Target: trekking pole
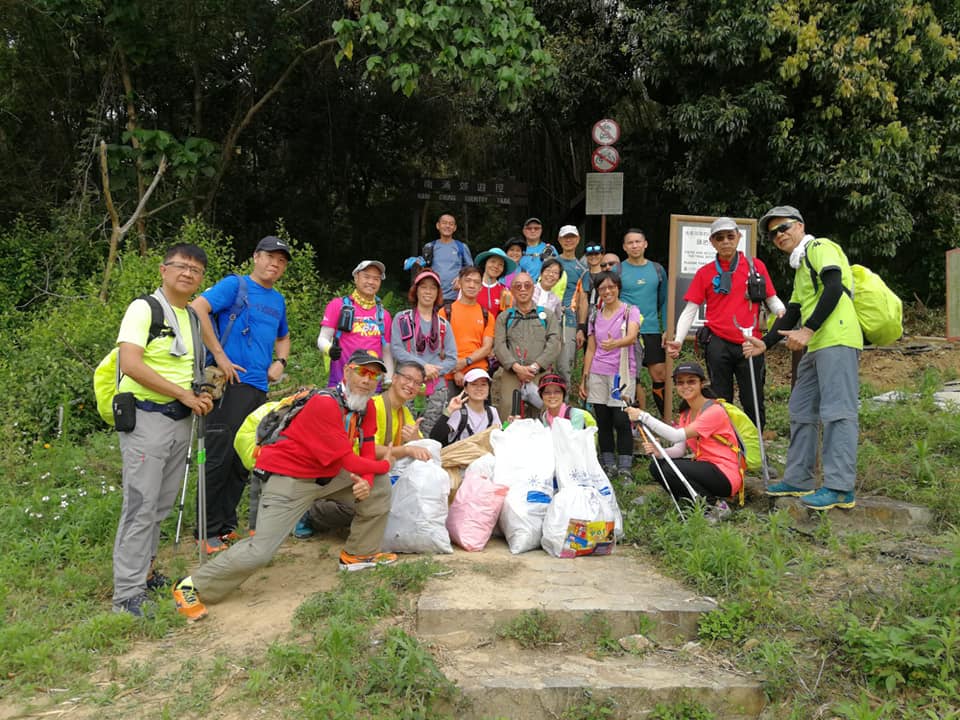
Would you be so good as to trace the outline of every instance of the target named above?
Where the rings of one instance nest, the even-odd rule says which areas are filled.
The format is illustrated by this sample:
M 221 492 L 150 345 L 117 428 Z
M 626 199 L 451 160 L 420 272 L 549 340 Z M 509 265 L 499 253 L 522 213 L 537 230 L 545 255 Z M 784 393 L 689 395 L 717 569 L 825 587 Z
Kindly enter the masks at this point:
M 646 427 L 648 437 L 655 450 L 660 454 L 680 480 L 690 495 L 691 501 L 695 502 L 699 495 L 687 480 L 671 457 L 666 453 L 661 445 L 656 439 L 654 433 Z
M 521 392 L 519 388 L 513 390 L 512 397 L 511 413 L 513 416 L 522 418 L 523 414 L 523 405 Z
M 749 357 L 748 360 L 752 390 L 754 411 L 759 437 L 759 442 L 763 480 L 765 488 L 770 486 L 770 481 L 769 470 L 764 446 L 763 433 L 763 429 L 760 416 L 758 390 L 754 366 L 753 357 Z M 752 337 L 754 326 L 746 327 L 741 327 L 734 315 L 733 321 L 736 327 L 741 330 L 745 339 Z
M 665 474 L 661 467 L 655 454 L 652 457 L 653 462 L 657 468 L 663 484 L 675 506 L 682 520 L 686 519 L 684 514 L 675 496 L 666 479 Z M 643 427 L 642 425 L 638 425 L 638 429 L 641 435 L 645 440 L 650 441 L 650 437 L 648 433 Z
M 190 436 L 186 459 L 184 475 L 178 510 L 178 514 L 175 537 L 175 547 L 179 546 L 185 500 L 187 489 L 189 472 L 193 451 L 193 446 L 197 428 L 197 420 L 198 416 L 194 415 L 192 420 Z
M 205 448 L 205 416 L 197 415 L 197 479 L 198 516 L 197 520 L 198 528 L 198 543 L 200 564 L 205 563 L 207 559 L 206 546 L 207 533 L 206 510 L 206 493 L 205 470 L 206 453 Z

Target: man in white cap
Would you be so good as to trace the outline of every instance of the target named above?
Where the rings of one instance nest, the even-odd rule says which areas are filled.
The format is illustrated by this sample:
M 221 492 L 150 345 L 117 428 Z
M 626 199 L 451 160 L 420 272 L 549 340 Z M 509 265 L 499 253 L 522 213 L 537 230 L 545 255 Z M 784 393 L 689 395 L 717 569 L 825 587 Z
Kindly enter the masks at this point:
M 793 291 L 784 314 L 762 339 L 746 338 L 743 348 L 746 355 L 760 354 L 783 339 L 790 350 L 806 350 L 798 365 L 796 379 L 789 401 L 790 439 L 783 481 L 766 488 L 769 496 L 799 496 L 803 505 L 816 510 L 854 507 L 858 443 L 858 365 L 863 339 L 852 298 L 847 290 L 853 283 L 852 269 L 843 250 L 833 241 L 807 234 L 802 216 L 795 207 L 775 206 L 758 221 L 758 233 L 789 256 L 789 264 L 795 271 Z M 815 491 L 817 458 L 822 429 L 821 462 L 823 485 Z
M 745 358 L 742 348 L 744 337 L 741 327 L 753 329 L 753 337 L 762 337 L 759 318 L 760 306 L 765 303 L 772 314 L 781 316 L 785 309 L 775 290 L 763 260 L 748 258 L 738 247 L 742 234 L 733 218 L 719 217 L 711 223 L 709 240 L 716 252 L 715 259 L 698 269 L 684 297 L 686 304 L 678 319 L 674 340 L 667 343 L 667 350 L 671 357 L 676 358 L 697 314 L 700 305 L 706 301 L 706 330 L 699 335 L 704 348 L 707 369 L 713 391 L 731 403 L 734 398 L 734 377 L 738 386 L 741 405 L 753 422 L 761 429 L 765 426 L 765 406 L 763 394 L 765 379 L 765 364 L 762 356 L 753 360 Z M 755 406 L 749 363 L 754 363 L 757 396 Z
M 556 259 L 560 262 L 566 277 L 566 283 L 561 301 L 563 316 L 561 327 L 561 349 L 557 364 L 557 370 L 566 383 L 570 384 L 570 376 L 575 359 L 577 348 L 576 336 L 577 318 L 573 308 L 576 289 L 580 278 L 587 269 L 587 262 L 582 258 L 577 258 L 576 252 L 580 239 L 579 231 L 575 225 L 563 225 L 558 234 L 558 242 L 561 248 L 561 253 Z
M 329 354 L 330 362 L 328 386 L 335 387 L 342 379 L 346 359 L 358 350 L 370 350 L 383 359 L 386 369 L 385 381 L 389 383 L 393 373 L 393 360 L 390 347 L 392 315 L 383 307 L 381 300 L 377 294 L 385 277 L 385 265 L 378 260 L 363 260 L 353 270 L 355 289 L 350 295 L 333 299 L 326 306 L 317 343 L 321 352 Z

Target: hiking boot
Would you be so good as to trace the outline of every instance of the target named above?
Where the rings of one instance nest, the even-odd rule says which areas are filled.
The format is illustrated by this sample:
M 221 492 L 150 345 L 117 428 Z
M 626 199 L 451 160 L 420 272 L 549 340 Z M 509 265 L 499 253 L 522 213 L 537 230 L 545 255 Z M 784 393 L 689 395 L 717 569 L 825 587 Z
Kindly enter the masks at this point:
M 237 541 L 243 538 L 239 535 L 236 530 L 232 530 L 225 534 L 220 535 L 219 538 L 222 542 L 229 544 Z
M 121 600 L 114 603 L 112 609 L 113 613 L 127 613 L 137 618 L 144 617 L 143 606 L 148 600 L 146 593 L 141 593 L 132 597 Z
M 193 585 L 191 576 L 188 576 L 178 581 L 173 590 L 173 597 L 175 601 L 177 611 L 184 616 L 190 621 L 200 620 L 207 615 L 207 609 L 201 601 Z
M 634 479 L 632 471 L 630 468 L 619 468 L 616 472 L 617 479 L 625 483 L 631 483 Z
M 802 498 L 801 502 L 808 508 L 816 510 L 828 510 L 834 508 L 838 508 L 849 509 L 855 506 L 854 492 L 843 492 L 824 487 L 822 487 L 810 496 Z
M 723 500 L 719 500 L 712 506 L 706 509 L 705 516 L 708 523 L 715 524 L 727 519 L 732 515 L 732 511 L 727 502 Z
M 344 571 L 355 571 L 385 565 L 393 564 L 397 559 L 397 555 L 393 553 L 386 553 L 380 552 L 368 555 L 350 555 L 343 549 L 340 554 L 339 565 L 339 570 Z
M 778 482 L 768 487 L 765 491 L 766 495 L 776 497 L 782 497 L 786 496 L 801 497 L 813 494 L 813 489 L 804 489 L 793 486 L 785 482 Z
M 227 550 L 229 546 L 220 537 L 214 537 L 210 538 L 207 538 L 203 543 L 204 550 L 208 556 Z
M 155 591 L 164 589 L 172 583 L 169 578 L 156 570 L 152 570 L 145 583 L 147 591 Z
M 298 521 L 293 533 L 295 538 L 300 539 L 308 539 L 314 535 L 314 530 L 311 524 L 309 516 L 309 512 L 306 512 Z

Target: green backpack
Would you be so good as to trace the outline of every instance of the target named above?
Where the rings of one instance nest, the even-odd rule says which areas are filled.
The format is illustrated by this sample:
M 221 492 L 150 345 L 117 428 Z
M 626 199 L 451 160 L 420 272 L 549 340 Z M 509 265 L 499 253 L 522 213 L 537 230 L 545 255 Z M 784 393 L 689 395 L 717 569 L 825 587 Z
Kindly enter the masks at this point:
M 760 435 L 757 427 L 743 410 L 738 406 L 721 398 L 711 401 L 717 403 L 724 408 L 734 427 L 745 463 L 745 468 L 753 473 L 762 469 L 762 461 L 760 447 Z M 726 443 L 722 437 L 716 436 L 717 440 Z
M 102 419 L 111 427 L 115 425 L 113 415 L 112 402 L 118 388 L 121 377 L 118 360 L 118 348 L 114 347 L 101 361 L 96 368 L 93 375 L 93 386 L 97 410 Z M 159 301 L 151 295 L 142 295 L 139 299 L 145 300 L 151 308 L 151 322 L 148 333 L 147 344 L 161 337 L 168 337 L 173 335 L 173 330 L 164 324 L 163 311 Z
M 902 301 L 885 283 L 880 276 L 864 266 L 857 264 L 851 264 L 853 279 L 853 289 L 844 288 L 844 292 L 852 298 L 856 315 L 865 340 L 869 343 L 879 346 L 891 344 L 903 336 Z M 819 279 L 805 253 L 804 257 L 815 291 L 819 289 Z M 823 242 L 823 238 L 816 241 Z

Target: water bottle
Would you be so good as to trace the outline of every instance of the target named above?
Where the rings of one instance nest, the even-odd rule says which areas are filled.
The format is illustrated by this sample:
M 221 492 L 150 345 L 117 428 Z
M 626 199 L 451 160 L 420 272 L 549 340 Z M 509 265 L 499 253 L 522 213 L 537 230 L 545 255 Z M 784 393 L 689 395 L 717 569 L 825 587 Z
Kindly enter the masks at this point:
M 414 407 L 414 413 L 416 418 L 422 417 L 426 406 L 426 389 L 424 384 L 421 384 L 420 389 L 413 401 Z

